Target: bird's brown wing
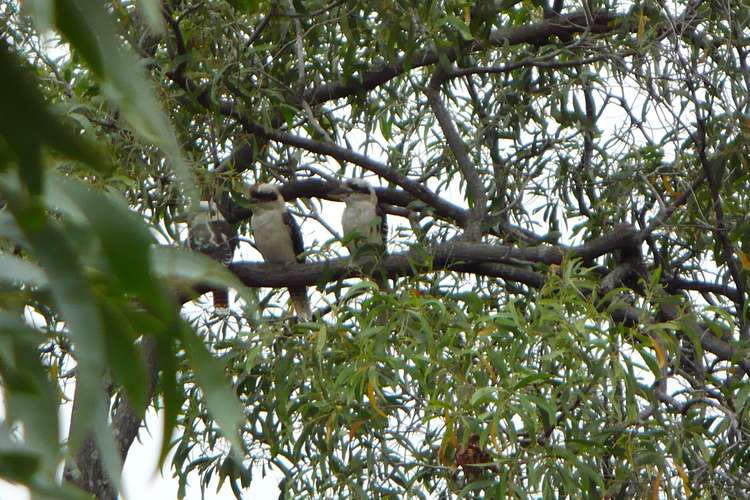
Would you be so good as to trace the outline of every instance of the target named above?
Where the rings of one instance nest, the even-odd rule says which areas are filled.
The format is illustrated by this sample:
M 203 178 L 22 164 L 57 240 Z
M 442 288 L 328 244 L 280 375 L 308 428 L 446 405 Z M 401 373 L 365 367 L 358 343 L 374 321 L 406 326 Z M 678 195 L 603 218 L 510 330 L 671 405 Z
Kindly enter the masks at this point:
M 297 262 L 302 263 L 306 260 L 303 255 L 304 251 L 304 244 L 301 232 L 299 226 L 294 218 L 288 210 L 283 214 L 282 219 L 288 230 L 292 241 L 294 251 L 296 256 Z
M 386 214 L 381 204 L 379 202 L 376 206 L 376 214 L 380 219 L 380 231 L 384 246 L 387 246 L 388 228 Z
M 231 264 L 235 250 L 238 244 L 238 237 L 236 229 L 232 224 L 224 221 L 212 221 L 211 225 L 214 236 L 221 249 L 220 261 L 226 265 Z

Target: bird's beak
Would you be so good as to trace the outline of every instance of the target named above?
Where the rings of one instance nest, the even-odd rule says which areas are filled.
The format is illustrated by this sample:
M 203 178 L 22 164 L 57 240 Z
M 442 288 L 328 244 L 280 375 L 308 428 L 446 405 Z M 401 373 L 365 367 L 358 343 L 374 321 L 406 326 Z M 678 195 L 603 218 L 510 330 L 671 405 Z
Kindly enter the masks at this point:
M 352 193 L 352 190 L 342 185 L 335 188 L 328 193 L 328 198 L 337 201 L 344 201 L 348 195 Z

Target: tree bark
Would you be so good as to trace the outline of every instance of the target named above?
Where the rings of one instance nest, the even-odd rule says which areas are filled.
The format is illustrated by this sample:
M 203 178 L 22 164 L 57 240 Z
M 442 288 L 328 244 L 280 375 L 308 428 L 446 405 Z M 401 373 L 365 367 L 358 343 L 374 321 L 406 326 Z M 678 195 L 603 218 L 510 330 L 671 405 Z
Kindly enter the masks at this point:
M 66 463 L 64 473 L 64 480 L 79 487 L 99 500 L 117 500 L 118 494 L 111 479 L 106 472 L 101 455 L 96 444 L 93 433 L 89 433 L 73 457 L 73 462 Z M 127 396 L 123 395 L 119 406 L 112 411 L 111 426 L 116 439 L 122 464 L 124 465 L 130 447 L 137 436 L 141 426 L 142 416 L 131 404 Z M 148 389 L 149 399 L 154 395 L 158 373 L 156 350 L 156 340 L 152 337 L 144 337 L 142 344 L 142 351 L 148 375 Z M 74 397 L 69 434 L 73 431 L 74 426 L 78 425 L 79 406 L 78 385 Z M 106 379 L 102 397 L 111 398 L 111 381 Z

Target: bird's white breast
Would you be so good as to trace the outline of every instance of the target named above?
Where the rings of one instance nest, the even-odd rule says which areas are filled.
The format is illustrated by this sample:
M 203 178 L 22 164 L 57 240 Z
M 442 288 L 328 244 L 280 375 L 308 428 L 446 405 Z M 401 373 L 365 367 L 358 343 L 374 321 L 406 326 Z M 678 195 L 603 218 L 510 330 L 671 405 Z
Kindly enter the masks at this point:
M 376 220 L 377 216 L 374 205 L 368 200 L 350 200 L 347 204 L 342 216 L 342 225 L 345 235 L 350 235 L 357 231 L 368 243 L 377 244 L 382 244 L 383 240 L 379 228 L 379 220 Z
M 293 243 L 290 234 L 290 229 L 284 222 L 282 216 L 283 212 L 276 210 L 257 210 L 253 215 L 251 221 L 256 247 L 262 255 L 265 261 L 275 263 L 296 262 L 296 256 Z

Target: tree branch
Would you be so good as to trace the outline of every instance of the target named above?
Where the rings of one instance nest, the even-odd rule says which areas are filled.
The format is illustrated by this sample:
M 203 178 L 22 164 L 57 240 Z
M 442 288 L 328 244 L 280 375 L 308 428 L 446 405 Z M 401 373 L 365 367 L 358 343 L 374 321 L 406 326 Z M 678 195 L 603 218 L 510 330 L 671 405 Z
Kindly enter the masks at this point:
M 446 74 L 446 78 L 453 78 L 470 75 L 495 74 L 505 74 L 524 67 L 533 67 L 549 69 L 554 69 L 576 67 L 608 60 L 616 57 L 621 58 L 635 54 L 631 51 L 620 54 L 602 54 L 582 59 L 566 61 L 560 61 L 552 59 L 529 59 L 506 64 L 501 66 L 484 67 L 480 66 L 453 69 Z
M 510 46 L 526 43 L 541 45 L 553 36 L 564 38 L 588 30 L 596 33 L 613 32 L 618 29 L 619 23 L 613 22 L 625 16 L 606 12 L 594 13 L 594 26 L 586 27 L 587 20 L 584 11 L 546 19 L 542 22 L 516 27 L 499 29 L 492 32 L 487 41 L 476 41 L 463 51 L 455 48 L 440 50 L 419 50 L 408 58 L 400 58 L 394 63 L 380 66 L 364 72 L 357 78 L 322 85 L 313 89 L 306 94 L 305 99 L 310 105 L 314 105 L 341 98 L 347 97 L 371 90 L 408 71 L 437 63 L 441 57 L 450 62 L 454 62 L 467 52 L 478 52 L 487 49 L 487 44 L 497 47 Z
M 677 209 L 688 201 L 689 197 L 693 195 L 706 178 L 705 175 L 701 175 L 691 184 L 690 189 L 683 192 L 668 206 L 663 207 L 656 216 L 653 217 L 646 228 L 641 231 L 641 238 L 645 239 L 647 237 L 655 230 L 664 224 Z
M 116 500 L 117 494 L 114 484 L 108 475 L 96 442 L 93 431 L 86 433 L 80 446 L 72 458 L 67 460 L 64 467 L 63 478 L 66 482 L 76 485 L 99 500 Z M 73 429 L 80 426 L 87 427 L 89 422 L 80 422 L 80 384 L 76 384 L 69 428 L 69 435 L 73 433 Z M 111 396 L 111 382 L 107 376 L 103 381 L 101 397 L 107 398 L 107 403 Z
M 552 246 L 543 246 L 520 248 L 506 246 L 455 241 L 438 246 L 389 255 L 381 260 L 378 265 L 379 270 L 391 278 L 415 275 L 440 270 L 447 270 L 500 278 L 510 282 L 520 283 L 532 288 L 541 288 L 547 281 L 546 275 L 529 268 L 529 264 L 561 264 L 564 258 L 580 258 L 587 262 L 618 249 L 629 261 L 628 252 L 639 252 L 640 241 L 638 232 L 631 226 L 625 225 L 617 227 L 609 234 L 578 247 L 567 248 Z M 294 286 L 313 286 L 328 282 L 363 276 L 362 269 L 351 266 L 351 260 L 347 257 L 320 262 L 288 265 L 276 265 L 264 263 L 236 262 L 228 267 L 246 286 L 276 288 Z M 703 348 L 722 360 L 731 362 L 750 375 L 750 360 L 734 348 L 725 340 L 715 336 L 709 329 L 699 325 L 700 341 Z M 654 322 L 650 314 L 630 305 L 610 305 L 609 313 L 613 321 L 633 327 Z M 628 263 L 617 268 L 606 276 L 602 283 L 602 291 L 616 287 L 637 271 Z M 674 306 L 666 302 L 659 305 L 660 313 L 671 321 L 680 316 Z M 200 291 L 206 287 L 196 287 Z
M 182 75 L 174 73 L 169 73 L 170 77 L 187 92 L 193 95 L 198 102 L 207 109 L 217 109 L 220 114 L 234 118 L 241 123 L 247 132 L 259 138 L 271 140 L 334 158 L 342 162 L 348 162 L 359 166 L 401 187 L 415 197 L 441 212 L 454 214 L 452 219 L 459 220 L 458 214 L 464 213 L 463 209 L 442 198 L 422 184 L 375 160 L 355 151 L 330 143 L 321 142 L 282 131 L 268 128 L 251 120 L 250 116 L 240 112 L 238 107 L 234 102 L 223 100 L 217 103 L 213 103 L 209 92 Z
M 85 438 L 79 450 L 73 458 L 75 465 L 69 463 L 65 465 L 64 477 L 66 481 L 77 485 L 100 500 L 115 500 L 117 496 L 113 483 L 106 473 L 102 458 L 95 441 L 93 433 L 88 433 Z M 142 418 L 141 412 L 137 411 L 125 396 L 120 405 L 113 410 L 111 425 L 118 446 L 121 463 L 124 464 L 129 450 L 140 430 Z M 142 343 L 142 352 L 148 375 L 148 395 L 149 399 L 153 396 L 158 378 L 158 370 L 155 339 L 151 337 L 145 337 Z M 79 401 L 77 384 L 73 402 L 70 427 L 72 433 L 73 425 L 81 425 L 77 421 L 78 410 L 77 403 Z M 111 398 L 111 382 L 106 379 L 102 397 Z
M 111 427 L 115 430 L 115 435 L 119 450 L 122 463 L 124 464 L 130 447 L 137 436 L 140 429 L 142 418 L 141 412 L 137 411 L 126 396 L 123 396 L 123 400 L 120 406 L 113 411 Z M 144 337 L 141 348 L 148 379 L 147 393 L 149 401 L 154 394 L 158 377 L 158 369 L 156 339 L 152 337 Z
M 674 290 L 690 290 L 705 293 L 709 293 L 724 296 L 735 302 L 738 302 L 740 297 L 739 292 L 735 288 L 719 284 L 693 280 L 689 280 L 675 277 L 665 277 L 664 280 L 669 289 Z
M 310 179 L 289 181 L 280 186 L 280 191 L 286 201 L 292 201 L 298 198 L 308 198 L 313 197 L 339 201 L 329 196 L 330 192 L 338 187 L 338 183 L 329 182 L 319 179 Z M 413 206 L 421 200 L 408 192 L 400 189 L 377 187 L 375 189 L 379 201 L 383 206 L 386 213 L 398 216 L 408 217 L 408 213 L 396 207 L 403 207 L 414 212 L 420 212 L 423 206 Z M 500 220 L 488 221 L 482 229 L 484 233 L 504 237 L 511 236 L 516 240 L 531 244 L 539 244 L 545 241 L 543 237 L 525 229 Z M 216 200 L 227 222 L 234 223 L 249 219 L 252 215 L 251 209 L 238 205 L 227 193 L 223 191 L 221 200 Z M 469 211 L 451 203 L 446 203 L 436 206 L 430 206 L 432 216 L 464 227 L 469 215 Z
M 640 244 L 635 229 L 628 225 L 621 225 L 607 235 L 577 247 L 544 245 L 529 247 L 517 247 L 455 241 L 435 246 L 389 255 L 379 262 L 379 268 L 390 277 L 408 276 L 442 269 L 466 272 L 482 275 L 492 275 L 503 273 L 519 277 L 517 281 L 532 286 L 545 281 L 544 275 L 521 267 L 530 264 L 560 265 L 565 257 L 580 258 L 586 262 L 616 250 L 626 251 Z M 238 262 L 231 264 L 230 268 L 246 286 L 276 288 L 293 286 L 314 286 L 321 283 L 362 276 L 361 269 L 350 266 L 351 258 L 343 257 L 319 262 L 281 266 L 264 263 Z M 494 267 L 489 264 L 507 266 Z
M 469 211 L 469 216 L 465 225 L 465 235 L 469 241 L 478 241 L 481 236 L 481 228 L 487 212 L 487 194 L 479 174 L 468 154 L 466 146 L 454 124 L 452 119 L 441 98 L 439 89 L 445 77 L 445 73 L 438 67 L 434 73 L 425 92 L 434 114 L 442 130 L 449 147 L 467 184 L 468 192 L 472 205 Z

